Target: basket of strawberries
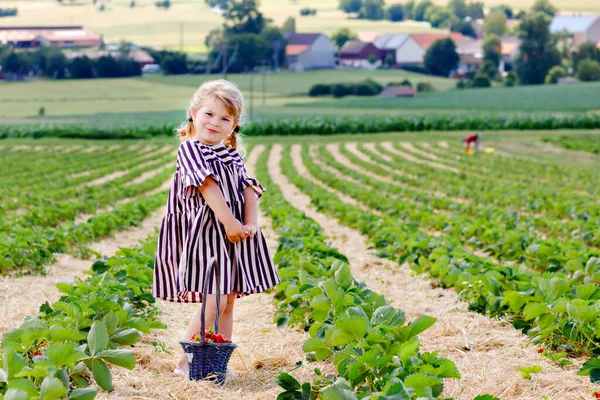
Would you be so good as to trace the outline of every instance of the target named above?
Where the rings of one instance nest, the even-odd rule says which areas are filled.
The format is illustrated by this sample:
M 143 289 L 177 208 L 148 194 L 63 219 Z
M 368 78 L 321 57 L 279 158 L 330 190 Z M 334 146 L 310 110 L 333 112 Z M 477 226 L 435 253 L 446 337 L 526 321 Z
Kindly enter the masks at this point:
M 232 353 L 237 346 L 229 340 L 225 339 L 219 332 L 218 317 L 220 313 L 220 285 L 217 284 L 215 321 L 214 328 L 205 329 L 205 319 L 206 301 L 202 301 L 201 320 L 201 330 L 197 333 L 187 340 L 179 341 L 188 359 L 189 371 L 189 380 L 199 380 L 206 379 L 220 385 L 224 383 L 228 363 Z M 203 288 L 203 293 L 208 293 L 208 284 L 211 274 L 214 269 L 217 282 L 220 282 L 220 271 L 215 257 L 208 263 Z

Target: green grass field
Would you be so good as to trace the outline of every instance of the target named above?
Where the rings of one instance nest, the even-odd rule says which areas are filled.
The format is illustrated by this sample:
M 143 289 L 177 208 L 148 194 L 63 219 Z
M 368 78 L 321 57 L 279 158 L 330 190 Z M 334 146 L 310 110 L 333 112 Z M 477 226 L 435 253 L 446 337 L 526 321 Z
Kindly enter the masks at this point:
M 44 107 L 47 116 L 84 115 L 100 113 L 163 113 L 167 111 L 184 112 L 194 91 L 204 80 L 222 78 L 222 75 L 186 75 L 184 76 L 154 76 L 139 78 L 115 79 L 77 80 L 4 83 L 0 92 L 0 117 L 27 117 L 36 116 L 40 108 Z M 265 76 L 266 90 L 266 107 L 262 107 L 262 77 L 256 74 L 254 78 L 254 105 L 256 111 L 271 114 L 296 114 L 288 107 L 283 105 L 290 102 L 311 102 L 315 100 L 305 95 L 314 83 L 339 82 L 352 82 L 369 77 L 384 84 L 407 78 L 414 82 L 425 81 L 430 82 L 439 91 L 449 90 L 455 84 L 453 80 L 433 77 L 402 71 L 340 71 L 324 70 L 299 73 L 283 72 L 279 74 L 269 74 Z M 249 102 L 250 76 L 245 74 L 231 75 L 227 77 L 239 85 Z M 333 114 L 340 113 L 334 110 Z
M 222 17 L 211 11 L 204 1 L 173 0 L 170 10 L 158 9 L 151 0 L 137 0 L 135 9 L 129 7 L 129 1 L 123 0 L 104 1 L 106 8 L 104 12 L 99 12 L 88 2 L 79 2 L 72 6 L 63 6 L 56 1 L 44 0 L 3 0 L 3 7 L 17 7 L 19 11 L 18 16 L 2 18 L 2 26 L 47 25 L 82 25 L 102 35 L 107 42 L 128 40 L 140 45 L 157 46 L 173 49 L 180 49 L 181 44 L 180 27 L 183 32 L 183 49 L 190 52 L 205 52 L 204 38 L 208 32 L 222 25 Z M 261 0 L 260 10 L 277 25 L 281 25 L 288 16 L 295 16 L 298 32 L 321 32 L 330 34 L 341 27 L 347 27 L 354 31 L 401 33 L 414 33 L 432 30 L 428 26 L 413 22 L 367 21 L 347 18 L 345 14 L 337 9 L 338 0 Z M 600 3 L 596 0 L 553 0 L 552 4 L 563 10 L 592 11 L 600 11 Z M 535 0 L 485 0 L 485 6 L 507 4 L 516 8 L 529 8 Z M 299 10 L 305 7 L 315 8 L 319 11 L 315 17 L 300 17 Z M 437 0 L 436 3 L 445 4 L 447 0 Z M 386 0 L 389 5 L 396 0 Z
M 499 88 L 456 90 L 439 93 L 422 93 L 414 98 L 384 99 L 376 98 L 349 98 L 333 102 L 329 101 L 297 104 L 287 104 L 291 108 L 301 107 L 320 108 L 327 107 L 360 109 L 419 110 L 483 110 L 492 112 L 499 111 L 522 111 L 526 112 L 537 111 L 569 112 L 576 111 L 595 111 L 600 110 L 600 83 L 582 83 L 567 86 L 559 85 L 525 86 L 510 88 Z

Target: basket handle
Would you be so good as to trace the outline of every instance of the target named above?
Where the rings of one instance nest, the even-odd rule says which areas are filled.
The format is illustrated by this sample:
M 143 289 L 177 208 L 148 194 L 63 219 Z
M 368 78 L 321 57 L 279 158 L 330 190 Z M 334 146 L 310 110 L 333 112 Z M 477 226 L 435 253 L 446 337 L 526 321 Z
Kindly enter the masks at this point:
M 220 299 L 221 292 L 220 289 L 220 269 L 216 257 L 210 257 L 206 270 L 205 277 L 203 284 L 203 295 L 204 297 L 202 302 L 201 317 L 201 338 L 204 343 L 206 341 L 205 334 L 205 318 L 206 304 L 207 302 L 205 297 L 208 291 L 208 287 L 211 274 L 214 268 L 215 273 L 215 277 L 217 282 L 216 288 L 216 308 L 214 325 L 215 331 L 218 335 L 219 329 Z

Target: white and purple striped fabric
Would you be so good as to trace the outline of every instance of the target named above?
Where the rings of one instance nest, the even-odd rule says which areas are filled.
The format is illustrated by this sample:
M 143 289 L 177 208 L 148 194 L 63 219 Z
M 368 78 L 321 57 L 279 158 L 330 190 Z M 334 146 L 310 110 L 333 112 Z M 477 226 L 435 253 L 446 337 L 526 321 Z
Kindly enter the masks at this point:
M 169 192 L 166 213 L 161 224 L 154 267 L 153 297 L 173 302 L 198 303 L 202 301 L 202 291 L 206 264 L 211 257 L 216 257 L 221 270 L 220 288 L 222 295 L 237 291 L 239 296 L 261 292 L 279 283 L 279 278 L 262 232 L 258 231 L 254 238 L 235 243 L 228 241 L 224 227 L 204 200 L 198 188 L 209 175 L 217 182 L 232 213 L 240 222 L 244 221 L 244 200 L 242 192 L 247 186 L 251 186 L 260 198 L 264 190 L 257 180 L 248 176 L 241 157 L 236 149 L 220 144 L 210 146 L 194 139 L 189 139 L 180 145 L 177 158 L 177 167 Z M 216 281 L 212 274 L 208 294 L 216 294 Z

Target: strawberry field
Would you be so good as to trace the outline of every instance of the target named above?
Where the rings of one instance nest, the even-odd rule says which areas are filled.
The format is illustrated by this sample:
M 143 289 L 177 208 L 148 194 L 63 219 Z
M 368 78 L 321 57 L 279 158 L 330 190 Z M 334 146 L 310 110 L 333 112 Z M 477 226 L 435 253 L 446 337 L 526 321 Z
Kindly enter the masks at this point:
M 107 141 L 64 139 L 9 139 L 0 143 L 0 299 L 2 344 L 0 350 L 0 399 L 250 398 L 255 399 L 572 399 L 593 398 L 600 387 L 600 158 L 584 148 L 600 135 L 588 130 L 569 148 L 569 135 L 555 135 L 549 140 L 527 133 L 490 133 L 486 151 L 467 156 L 456 133 L 354 135 L 299 138 L 251 138 L 245 165 L 268 190 L 260 202 L 260 224 L 270 244 L 282 281 L 272 292 L 238 300 L 232 341 L 238 345 L 229 365 L 238 375 L 219 387 L 207 382 L 190 382 L 172 373 L 181 348 L 178 342 L 198 306 L 157 302 L 150 296 L 156 236 L 174 166 L 177 143 L 171 138 Z

